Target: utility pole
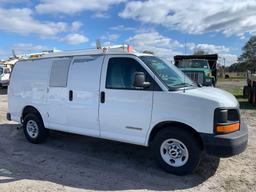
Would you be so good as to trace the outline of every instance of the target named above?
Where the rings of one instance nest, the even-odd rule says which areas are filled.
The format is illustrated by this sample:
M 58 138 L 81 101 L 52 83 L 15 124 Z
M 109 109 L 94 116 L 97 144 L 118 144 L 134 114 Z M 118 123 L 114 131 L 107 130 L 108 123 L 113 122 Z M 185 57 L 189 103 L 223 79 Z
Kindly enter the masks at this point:
M 226 70 L 225 61 L 225 57 L 223 57 L 224 65 L 224 78 L 225 76 Z

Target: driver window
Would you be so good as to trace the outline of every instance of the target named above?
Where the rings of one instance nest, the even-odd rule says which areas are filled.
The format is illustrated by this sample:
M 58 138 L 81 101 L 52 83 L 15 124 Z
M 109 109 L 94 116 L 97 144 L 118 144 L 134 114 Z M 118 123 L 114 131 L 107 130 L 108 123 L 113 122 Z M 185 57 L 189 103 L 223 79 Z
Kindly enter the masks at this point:
M 133 86 L 133 77 L 135 72 L 143 72 L 146 76 L 146 81 L 152 82 L 150 77 L 149 75 L 141 65 L 135 60 L 131 58 L 111 58 L 109 61 L 108 65 L 107 74 L 106 84 L 106 88 L 111 89 L 126 89 L 130 90 L 134 89 L 138 90 Z

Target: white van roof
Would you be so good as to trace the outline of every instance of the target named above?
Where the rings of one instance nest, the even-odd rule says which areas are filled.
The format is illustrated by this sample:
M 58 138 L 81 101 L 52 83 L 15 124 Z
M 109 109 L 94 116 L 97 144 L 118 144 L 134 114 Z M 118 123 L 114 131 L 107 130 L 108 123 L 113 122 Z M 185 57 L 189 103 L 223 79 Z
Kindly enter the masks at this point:
M 97 49 L 91 49 L 79 50 L 71 51 L 55 52 L 47 54 L 42 55 L 41 59 L 42 58 L 61 57 L 70 56 L 89 55 L 108 54 L 133 54 L 138 56 L 145 55 L 150 55 L 148 54 L 140 53 L 135 51 L 132 46 L 126 45 L 117 45 L 113 46 L 109 46 Z

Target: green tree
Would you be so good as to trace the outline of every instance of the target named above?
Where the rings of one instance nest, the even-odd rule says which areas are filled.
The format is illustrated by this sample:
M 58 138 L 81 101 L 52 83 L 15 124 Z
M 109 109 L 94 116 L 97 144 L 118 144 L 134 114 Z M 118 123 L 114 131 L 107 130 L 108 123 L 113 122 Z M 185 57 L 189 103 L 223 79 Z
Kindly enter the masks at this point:
M 238 59 L 239 63 L 237 67 L 241 68 L 241 70 L 252 70 L 256 68 L 256 36 L 252 36 L 245 45 L 242 49 L 243 53 L 241 55 Z

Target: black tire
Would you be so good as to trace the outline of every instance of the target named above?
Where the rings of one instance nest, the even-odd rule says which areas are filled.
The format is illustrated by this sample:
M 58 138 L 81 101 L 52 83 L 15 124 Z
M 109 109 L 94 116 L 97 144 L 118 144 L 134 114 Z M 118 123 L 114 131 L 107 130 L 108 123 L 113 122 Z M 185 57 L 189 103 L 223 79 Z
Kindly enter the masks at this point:
M 212 80 L 212 86 L 215 87 L 216 85 L 216 81 L 214 80 Z
M 243 97 L 248 97 L 249 93 L 248 95 L 248 89 L 249 91 L 248 86 L 244 86 L 243 89 Z
M 253 102 L 253 87 L 249 87 L 249 89 L 248 94 L 249 92 L 248 98 L 248 102 L 252 104 Z
M 166 129 L 162 130 L 156 135 L 151 144 L 151 148 L 154 158 L 156 161 L 164 171 L 177 175 L 186 175 L 194 172 L 198 166 L 201 160 L 202 148 L 198 140 L 191 133 L 186 131 L 181 128 L 173 128 L 171 127 Z M 184 144 L 187 149 L 189 155 L 187 160 L 185 164 L 181 166 L 177 167 L 171 165 L 166 163 L 164 159 L 162 158 L 160 150 L 161 149 L 161 145 L 168 139 L 174 139 L 180 141 Z
M 33 113 L 25 116 L 23 124 L 23 129 L 26 139 L 30 142 L 34 144 L 42 143 L 43 142 L 47 139 L 48 133 L 48 129 L 45 129 L 41 116 Z M 38 133 L 36 137 L 34 137 L 30 136 L 28 129 L 28 123 L 32 121 L 35 122 L 37 126 Z
M 253 87 L 252 96 L 252 104 L 256 104 L 256 87 Z

